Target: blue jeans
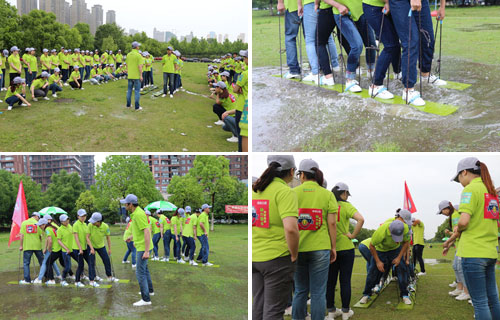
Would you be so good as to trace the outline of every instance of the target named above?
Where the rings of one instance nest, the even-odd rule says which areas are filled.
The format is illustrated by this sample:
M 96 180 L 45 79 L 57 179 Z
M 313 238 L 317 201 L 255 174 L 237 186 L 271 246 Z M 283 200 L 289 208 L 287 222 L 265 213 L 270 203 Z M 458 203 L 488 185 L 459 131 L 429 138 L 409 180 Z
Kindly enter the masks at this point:
M 422 58 L 419 62 L 419 65 L 421 72 L 426 73 L 431 71 L 431 67 L 434 51 L 435 41 L 434 36 L 434 32 L 430 10 L 428 0 L 422 0 L 421 3 L 422 7 L 420 12 L 415 12 L 415 17 L 417 24 L 421 24 L 421 34 Z M 418 20 L 421 19 L 421 22 Z
M 131 101 L 132 89 L 134 89 L 135 101 L 135 109 L 139 109 L 140 105 L 140 91 L 141 81 L 138 79 L 128 79 L 128 88 L 126 97 L 127 103 L 127 107 L 131 107 Z
M 5 79 L 6 69 L 1 69 L 0 82 L 0 88 L 4 88 L 5 86 Z
M 62 252 L 62 256 L 64 263 L 64 269 L 62 275 L 62 279 L 65 279 L 67 275 L 71 269 L 71 255 L 63 251 Z
M 405 0 L 389 0 L 391 14 L 394 25 L 402 46 L 401 64 L 402 68 L 402 82 L 405 88 L 413 88 L 417 79 L 417 72 L 416 65 L 418 57 L 419 43 L 419 34 L 416 16 L 416 11 L 412 11 L 412 15 L 411 20 L 408 16 L 410 9 L 410 3 Z M 410 34 L 409 23 L 411 23 L 411 40 L 410 38 Z M 408 52 L 409 56 L 409 64 L 408 61 Z
M 144 255 L 144 251 L 137 251 L 137 259 L 136 276 L 140 287 L 141 295 L 143 301 L 147 302 L 151 301 L 150 298 L 150 293 L 154 293 L 153 285 L 151 279 L 150 273 L 148 267 L 148 259 L 142 259 L 143 255 Z
M 134 246 L 133 241 L 129 241 L 131 242 L 126 242 L 127 246 L 127 250 L 124 256 L 123 261 L 127 261 L 129 255 L 131 254 L 132 264 L 135 265 L 136 263 L 136 249 Z
M 30 263 L 32 255 L 35 254 L 40 266 L 42 265 L 44 258 L 41 250 L 24 250 L 23 253 L 23 260 L 24 280 L 27 282 L 31 282 L 30 273 Z
M 496 286 L 495 271 L 495 267 L 496 259 L 480 258 L 462 258 L 462 264 L 465 281 L 474 307 L 475 319 L 482 320 L 500 319 L 500 305 L 497 284 Z
M 175 235 L 173 235 L 174 243 L 174 256 L 178 261 L 181 258 L 180 253 L 180 238 L 178 241 L 175 237 Z M 182 236 L 178 236 L 179 238 Z
M 402 258 L 399 264 L 396 268 L 400 291 L 401 296 L 408 296 L 408 267 Z M 370 269 L 366 279 L 365 287 L 363 293 L 364 296 L 370 296 L 372 289 L 377 283 L 379 281 L 382 274 L 378 269 L 375 262 L 370 266 Z M 386 273 L 392 266 L 392 262 L 398 255 L 401 250 L 401 246 L 394 250 L 383 252 L 377 250 L 377 254 L 379 258 L 384 264 L 384 268 Z
M 189 253 L 185 256 L 188 256 L 190 261 L 194 259 L 194 255 L 196 247 L 194 238 L 192 237 L 186 237 L 187 245 L 187 253 Z
M 224 120 L 224 124 L 221 128 L 225 131 L 231 132 L 236 138 L 238 135 L 238 131 L 236 125 L 236 121 L 235 117 L 229 116 L 227 116 Z
M 306 315 L 308 294 L 310 291 L 311 301 L 311 319 L 316 320 L 324 320 L 326 305 L 326 288 L 327 284 L 330 254 L 330 250 L 319 250 L 308 252 L 299 252 L 298 256 L 297 265 L 294 277 L 295 290 L 292 305 L 292 315 L 293 319 L 305 319 Z
M 79 70 L 80 76 L 80 78 L 83 82 L 84 76 L 85 67 L 80 67 Z
M 153 248 L 155 257 L 158 257 L 158 244 L 161 237 L 161 234 L 159 233 L 155 233 L 157 234 L 154 234 L 152 239 L 153 243 Z
M 208 262 L 209 248 L 208 239 L 206 235 L 200 235 L 202 236 L 198 236 L 198 238 L 201 244 L 201 248 L 199 254 L 197 258 L 197 260 L 202 260 L 202 263 L 206 263 Z
M 40 271 L 38 277 L 39 280 L 42 280 L 45 275 L 46 277 L 47 265 L 49 263 L 49 259 L 51 252 L 50 252 L 47 250 L 44 255 L 44 257 L 43 261 L 41 265 Z M 57 265 L 57 264 L 54 263 L 53 266 L 57 276 L 60 276 L 60 271 Z
M 182 236 L 182 241 L 181 254 L 184 254 L 184 256 L 187 256 L 189 251 L 188 250 L 188 237 Z
M 84 261 L 86 261 L 88 266 L 89 266 L 89 252 L 90 250 L 88 246 L 84 251 L 83 249 L 83 254 L 81 255 L 79 254 L 79 250 L 75 249 L 73 251 L 73 256 L 77 258 L 77 261 L 78 265 L 75 277 L 76 277 L 75 282 L 80 282 L 81 277 L 84 272 Z
M 15 96 L 12 96 L 6 99 L 5 101 L 9 106 L 13 106 L 14 104 L 18 103 L 18 105 L 21 105 L 23 103 L 21 99 L 20 100 L 17 96 L 13 95 Z M 10 90 L 9 88 L 8 90 Z
M 98 249 L 94 248 L 95 252 L 99 255 L 103 263 L 105 268 L 105 272 L 108 277 L 112 277 L 111 269 L 111 265 L 109 257 L 105 246 L 103 247 Z M 89 278 L 92 282 L 93 281 L 95 277 L 96 267 L 96 255 L 94 254 L 89 254 Z
M 374 262 L 374 260 L 368 247 L 363 244 L 359 244 L 358 249 L 361 254 L 366 261 L 366 271 L 368 275 L 371 266 Z
M 180 75 L 178 74 L 174 74 L 174 91 L 178 89 L 179 87 Z
M 297 37 L 301 20 L 298 16 L 297 10 L 291 13 L 286 9 L 285 16 L 285 43 L 287 64 L 290 70 L 290 73 L 296 74 L 300 74 L 300 67 L 297 58 L 297 50 L 296 37 Z
M 381 41 L 383 45 L 383 49 L 380 53 L 375 68 L 373 83 L 378 86 L 382 85 L 389 66 L 392 62 L 394 72 L 399 72 L 400 61 L 401 59 L 401 48 L 399 43 L 399 39 L 392 20 L 392 15 L 386 15 L 384 18 L 384 23 L 382 27 L 382 32 L 379 41 Z M 382 7 L 373 6 L 363 3 L 364 16 L 369 24 L 376 33 L 379 37 L 382 18 L 384 15 L 382 12 Z
M 49 90 L 51 90 L 54 95 L 57 91 L 58 92 L 62 91 L 62 88 L 56 84 L 54 83 L 49 86 Z
M 167 83 L 168 85 L 168 89 L 170 94 L 173 94 L 174 88 L 174 73 L 168 73 L 164 72 L 163 75 L 163 83 L 164 81 L 163 89 L 163 93 L 166 94 L 167 94 Z
M 461 283 L 466 287 L 463 271 L 462 264 L 462 258 L 456 255 L 455 256 L 453 261 L 453 265 L 452 265 L 455 272 L 456 282 Z
M 170 254 L 170 244 L 172 239 L 172 235 L 171 230 L 166 230 L 164 233 L 163 238 L 164 250 L 165 254 L 165 258 L 169 258 Z

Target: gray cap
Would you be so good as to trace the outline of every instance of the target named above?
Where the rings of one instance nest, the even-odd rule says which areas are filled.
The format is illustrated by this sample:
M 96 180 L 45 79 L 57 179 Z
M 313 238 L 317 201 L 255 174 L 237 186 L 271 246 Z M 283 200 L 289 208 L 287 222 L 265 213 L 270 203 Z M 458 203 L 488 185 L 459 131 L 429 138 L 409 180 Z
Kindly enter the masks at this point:
M 322 187 L 326 189 L 328 185 L 328 184 L 326 179 L 323 179 L 323 182 Z
M 173 49 L 170 45 L 169 47 L 168 45 L 167 50 L 171 50 L 172 52 Z
M 191 207 L 190 206 L 186 206 L 185 211 L 189 213 L 191 212 Z
M 208 205 L 209 204 L 203 204 L 201 209 L 204 210 L 208 208 L 209 208 L 213 207 Z
M 54 72 L 60 72 L 61 71 L 57 66 L 54 70 Z
M 293 155 L 268 155 L 267 160 L 268 167 L 271 163 L 276 162 L 280 165 L 277 169 L 277 171 L 287 170 L 293 168 L 295 168 L 295 163 Z
M 248 50 L 240 50 L 239 53 L 240 56 L 248 58 Z
M 220 81 L 215 84 L 213 85 L 216 87 L 221 87 L 219 88 L 223 89 L 227 88 L 226 84 L 222 81 Z
M 145 210 L 145 214 L 150 216 L 151 214 L 152 213 L 148 210 Z
M 48 214 L 47 214 L 43 217 L 48 220 L 53 220 L 53 218 Z
M 3 52 L 3 54 L 5 57 L 8 56 L 9 52 L 8 50 L 4 49 Z
M 347 193 L 350 197 L 351 196 L 348 185 L 342 182 L 338 182 L 333 188 L 338 187 L 338 190 L 343 191 L 347 191 Z
M 414 217 L 412 217 L 411 220 L 412 223 L 416 221 L 416 218 Z
M 223 72 L 219 75 L 229 77 L 230 76 L 229 72 L 225 71 Z
M 19 51 L 19 48 L 16 46 L 12 46 L 14 47 L 11 47 L 10 51 L 12 52 L 15 51 Z
M 13 84 L 17 84 L 15 85 L 23 83 L 23 79 L 20 77 L 15 77 L 13 81 Z
M 67 49 L 68 52 L 72 52 L 72 49 Z
M 68 50 L 64 50 L 64 53 L 68 53 Z
M 439 210 L 437 213 L 437 215 L 440 215 L 442 212 L 442 210 L 450 206 L 450 201 L 446 200 L 442 200 L 439 204 L 438 206 Z
M 48 72 L 44 71 L 41 73 L 41 77 L 43 78 L 47 78 L 51 76 L 50 75 Z
M 127 203 L 138 204 L 138 201 L 137 196 L 136 196 L 133 194 L 128 194 L 125 199 L 120 200 L 120 203 L 125 204 Z
M 299 166 L 299 169 L 297 170 L 304 172 L 314 173 L 315 172 L 311 169 L 314 168 L 318 168 L 319 170 L 319 166 L 316 161 L 315 161 L 311 159 L 306 159 L 302 160 Z
M 48 220 L 44 217 L 45 218 L 41 218 L 36 224 L 38 226 L 45 225 L 43 224 L 48 224 Z
M 86 216 L 87 214 L 86 210 L 84 209 L 80 209 L 77 211 L 77 215 L 80 216 Z
M 62 214 L 59 218 L 60 222 L 64 222 L 64 221 L 68 220 L 68 216 L 66 214 Z
M 478 163 L 479 161 L 477 158 L 473 157 L 469 157 L 461 160 L 460 161 L 457 166 L 457 171 L 453 178 L 452 177 L 451 181 L 459 182 L 458 177 L 459 173 L 464 170 L 469 169 L 475 170 L 479 170 L 480 168 Z
M 58 51 L 56 49 L 52 49 L 51 52 L 53 53 Z
M 80 66 L 76 65 L 72 68 L 77 69 L 79 69 L 79 67 Z
M 36 216 L 40 217 L 40 213 L 38 212 L 34 212 L 30 215 L 35 216 Z
M 96 222 L 102 221 L 102 217 L 101 213 L 97 212 L 94 212 L 89 220 L 89 223 L 93 223 L 92 224 Z
M 49 51 L 49 50 L 45 48 L 41 51 L 43 51 L 43 53 L 48 53 Z
M 403 241 L 404 227 L 404 223 L 398 220 L 394 220 L 390 225 L 389 228 L 392 238 L 395 242 L 401 242 Z
M 412 217 L 411 212 L 405 209 L 402 209 L 395 215 L 401 217 L 405 222 L 407 225 L 411 225 L 411 219 Z
M 179 208 L 178 211 L 178 213 L 182 215 L 183 213 L 184 215 L 185 211 L 183 208 Z
M 215 73 L 219 74 L 219 72 L 216 68 L 215 71 L 214 69 L 212 73 L 215 74 Z

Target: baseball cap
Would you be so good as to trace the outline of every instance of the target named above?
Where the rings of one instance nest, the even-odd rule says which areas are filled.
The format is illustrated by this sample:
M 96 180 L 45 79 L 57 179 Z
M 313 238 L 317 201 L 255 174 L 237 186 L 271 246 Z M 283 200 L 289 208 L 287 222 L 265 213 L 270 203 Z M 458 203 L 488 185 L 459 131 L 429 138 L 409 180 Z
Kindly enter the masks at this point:
M 225 71 L 219 74 L 222 76 L 230 77 L 228 76 L 230 76 L 229 72 Z
M 479 161 L 477 158 L 473 157 L 469 157 L 461 160 L 460 161 L 457 166 L 457 171 L 453 178 L 452 177 L 451 181 L 459 182 L 458 177 L 459 173 L 464 170 L 469 169 L 475 170 L 479 170 L 480 168 L 478 163 Z
M 54 70 L 54 72 L 60 72 L 61 71 L 57 66 Z
M 51 50 L 52 54 L 53 52 L 57 52 L 57 50 L 53 49 Z
M 208 208 L 209 208 L 213 207 L 208 205 L 209 204 L 203 204 L 201 209 L 204 210 Z
M 227 88 L 225 83 L 221 81 L 217 82 L 215 85 L 214 83 L 214 87 L 219 87 L 223 89 Z
M 11 47 L 10 51 L 12 52 L 15 51 L 19 51 L 19 48 L 16 46 L 12 46 L 14 47 Z
M 219 72 L 217 69 L 213 70 L 212 74 L 213 72 L 215 75 L 215 73 L 219 74 Z
M 240 50 L 239 53 L 239 55 L 243 57 L 247 57 L 248 59 L 248 50 Z
M 97 212 L 94 212 L 89 220 L 89 223 L 93 223 L 92 224 L 99 221 L 102 221 L 102 217 L 101 213 Z
M 416 221 L 416 218 L 414 217 L 412 217 L 411 220 L 412 223 Z
M 389 229 L 393 240 L 396 242 L 402 242 L 403 240 L 404 227 L 404 223 L 399 220 L 395 220 L 389 225 Z
M 41 73 L 41 77 L 44 78 L 48 78 L 50 75 L 48 72 L 44 71 Z
M 75 64 L 74 69 L 79 69 L 79 67 L 80 66 L 76 65 Z
M 66 214 L 62 214 L 59 218 L 60 222 L 64 222 L 64 221 L 68 220 L 68 216 Z
M 40 217 L 40 213 L 38 212 L 34 212 L 30 215 L 35 216 L 36 216 Z
M 45 225 L 43 224 L 48 224 L 48 220 L 44 217 L 45 218 L 41 218 L 36 224 L 38 226 Z
M 170 45 L 169 47 L 168 45 L 167 50 L 171 50 L 172 52 L 173 49 Z
M 179 208 L 178 211 L 178 213 L 182 215 L 183 213 L 184 215 L 185 211 L 183 208 Z
M 151 214 L 152 213 L 148 210 L 145 210 L 145 214 L 150 216 Z
M 125 199 L 120 200 L 120 203 L 125 204 L 127 203 L 138 204 L 138 201 L 137 196 L 136 196 L 133 194 L 128 194 Z
M 277 169 L 277 171 L 287 170 L 288 169 L 295 168 L 295 163 L 293 155 L 270 155 L 267 157 L 267 161 L 268 167 L 271 163 L 275 162 L 279 164 L 280 165 Z
M 314 168 L 312 167 L 319 168 L 319 166 L 316 161 L 315 161 L 311 159 L 306 159 L 302 160 L 299 166 L 299 171 L 313 173 L 315 172 L 311 169 Z
M 5 49 L 4 51 L 3 49 L 3 54 L 4 56 L 8 56 L 9 52 L 9 51 Z
M 191 212 L 191 207 L 190 206 L 186 206 L 185 211 L 189 213 Z
M 338 190 L 343 191 L 347 191 L 347 193 L 350 197 L 351 196 L 348 185 L 342 182 L 338 182 L 333 188 L 338 187 Z
M 395 215 L 400 217 L 404 220 L 407 225 L 411 225 L 411 220 L 412 216 L 410 212 L 411 211 L 409 211 L 405 209 L 402 209 Z
M 450 201 L 446 200 L 442 200 L 439 204 L 438 206 L 439 210 L 437 213 L 437 215 L 440 215 L 442 212 L 442 210 L 450 206 Z
M 80 209 L 77 211 L 77 215 L 79 216 L 83 216 L 87 215 L 87 213 L 85 209 Z
M 20 84 L 24 82 L 22 78 L 20 77 L 15 77 L 13 81 L 13 84 Z
M 47 214 L 43 217 L 48 220 L 53 220 L 53 218 L 48 214 Z
M 47 53 L 49 50 L 45 48 L 41 51 L 43 51 L 43 53 Z

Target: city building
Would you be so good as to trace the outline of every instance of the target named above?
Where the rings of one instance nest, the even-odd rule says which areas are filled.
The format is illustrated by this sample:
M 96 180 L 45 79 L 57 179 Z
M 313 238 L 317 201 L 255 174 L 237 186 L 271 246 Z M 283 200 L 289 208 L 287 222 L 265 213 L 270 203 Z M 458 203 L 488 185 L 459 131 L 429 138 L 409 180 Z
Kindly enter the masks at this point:
M 189 43 L 191 43 L 193 38 L 194 38 L 194 35 L 192 31 L 191 30 L 190 34 L 185 37 L 186 41 Z
M 153 39 L 154 39 L 160 42 L 165 42 L 165 32 L 157 30 L 158 29 L 154 28 L 153 35 Z
M 91 185 L 95 184 L 95 165 L 94 156 L 92 155 L 82 155 L 81 158 L 81 167 L 82 171 L 81 178 L 84 183 L 85 183 L 87 189 L 89 189 Z
M 228 34 L 225 34 L 224 37 L 224 41 L 229 40 L 229 38 Z
M 37 0 L 17 0 L 17 4 L 18 14 L 21 15 L 29 14 L 32 10 L 36 10 L 38 9 L 37 4 Z
M 91 16 L 91 23 L 89 24 L 91 32 L 94 36 L 99 26 L 104 25 L 103 9 L 102 5 L 95 5 L 92 7 Z
M 244 44 L 245 40 L 245 33 L 240 33 L 237 38 L 237 40 L 239 40 L 243 42 Z
M 113 10 L 108 10 L 106 14 L 106 24 L 109 24 L 116 23 L 116 12 Z
M 218 42 L 221 43 L 223 42 L 223 36 L 224 35 L 220 34 L 218 36 Z
M 217 35 L 214 31 L 210 31 L 208 35 L 207 36 L 207 40 L 210 39 L 216 39 L 217 41 Z
M 134 35 L 140 33 L 140 31 L 135 29 L 129 29 L 129 35 L 133 36 Z

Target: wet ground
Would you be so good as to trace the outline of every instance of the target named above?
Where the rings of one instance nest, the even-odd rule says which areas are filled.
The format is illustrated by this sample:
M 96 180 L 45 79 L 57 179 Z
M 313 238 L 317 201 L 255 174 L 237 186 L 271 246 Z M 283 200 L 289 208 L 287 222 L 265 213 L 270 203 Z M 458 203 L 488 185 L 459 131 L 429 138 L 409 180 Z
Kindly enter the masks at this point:
M 451 115 L 445 117 L 421 112 L 410 106 L 385 104 L 371 99 L 365 99 L 270 76 L 281 73 L 279 67 L 253 68 L 253 151 L 499 151 L 500 145 L 500 65 L 493 66 L 467 62 L 453 58 L 443 58 L 441 78 L 448 80 L 472 84 L 468 89 L 462 91 L 423 85 L 423 95 L 426 100 L 458 106 L 458 111 Z M 401 82 L 391 81 L 389 91 L 401 96 L 403 88 Z M 369 80 L 365 75 L 362 79 L 361 86 L 367 89 Z

